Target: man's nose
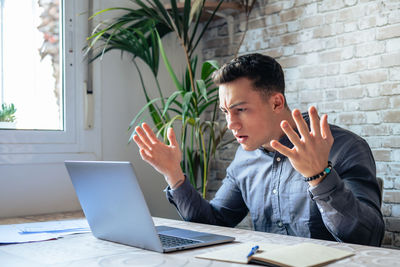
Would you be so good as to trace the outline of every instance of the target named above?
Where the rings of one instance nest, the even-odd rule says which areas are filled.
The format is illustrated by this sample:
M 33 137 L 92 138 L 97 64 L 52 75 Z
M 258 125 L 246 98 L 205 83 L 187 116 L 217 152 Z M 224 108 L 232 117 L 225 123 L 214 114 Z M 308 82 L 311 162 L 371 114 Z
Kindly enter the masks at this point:
M 232 116 L 228 115 L 226 117 L 227 125 L 228 129 L 234 131 L 232 130 L 236 130 L 240 129 L 240 122 L 237 120 L 238 119 Z

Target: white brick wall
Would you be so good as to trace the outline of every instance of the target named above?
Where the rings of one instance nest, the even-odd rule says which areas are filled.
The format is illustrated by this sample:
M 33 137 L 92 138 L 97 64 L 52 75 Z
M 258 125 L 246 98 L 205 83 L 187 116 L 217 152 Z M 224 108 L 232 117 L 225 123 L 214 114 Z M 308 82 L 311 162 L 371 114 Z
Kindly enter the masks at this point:
M 377 165 L 377 176 L 384 179 L 384 203 L 382 209 L 386 224 L 385 246 L 400 248 L 400 1 L 396 0 L 270 0 L 253 10 L 249 25 L 249 29 L 244 42 L 240 49 L 240 53 L 259 52 L 273 56 L 281 63 L 285 71 L 287 87 L 287 99 L 290 107 L 304 110 L 311 105 L 316 105 L 321 113 L 327 113 L 331 122 L 351 130 L 365 138 L 372 148 Z M 222 20 L 215 22 L 206 37 L 203 49 L 205 59 L 219 59 L 222 63 L 232 58 L 232 52 L 236 49 L 244 28 L 244 15 L 239 13 L 235 19 L 235 43 L 229 44 L 226 28 L 226 23 Z M 224 170 L 230 159 L 225 156 L 215 159 L 213 173 L 218 175 L 218 180 L 223 178 Z M 227 151 L 222 151 L 219 155 L 228 154 L 231 158 L 236 147 L 232 145 Z M 211 191 L 217 188 L 219 183 L 213 183 Z

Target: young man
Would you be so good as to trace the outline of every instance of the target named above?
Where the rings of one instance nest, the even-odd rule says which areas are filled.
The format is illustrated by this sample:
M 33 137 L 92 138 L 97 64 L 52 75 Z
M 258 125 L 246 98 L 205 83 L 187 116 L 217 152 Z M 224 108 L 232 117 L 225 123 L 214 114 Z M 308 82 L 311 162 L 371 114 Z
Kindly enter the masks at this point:
M 296 109 L 291 112 L 286 103 L 284 92 L 285 84 L 282 68 L 273 58 L 259 54 L 249 54 L 237 58 L 226 64 L 214 74 L 214 81 L 219 87 L 220 108 L 225 114 L 228 126 L 240 145 L 233 161 L 227 170 L 226 176 L 214 199 L 209 202 L 201 197 L 185 177 L 180 167 L 181 154 L 173 129 L 168 130 L 169 146 L 160 142 L 147 124 L 136 128 L 137 135 L 133 138 L 139 147 L 142 158 L 149 163 L 164 176 L 169 186 L 166 191 L 169 201 L 176 206 L 181 216 L 186 220 L 232 227 L 236 225 L 250 212 L 255 230 L 274 233 L 379 246 L 384 233 L 384 225 L 380 207 L 380 192 L 376 178 L 375 162 L 368 144 L 360 137 L 339 127 L 328 124 L 326 114 L 319 118 L 315 107 L 310 107 L 307 114 L 302 114 Z

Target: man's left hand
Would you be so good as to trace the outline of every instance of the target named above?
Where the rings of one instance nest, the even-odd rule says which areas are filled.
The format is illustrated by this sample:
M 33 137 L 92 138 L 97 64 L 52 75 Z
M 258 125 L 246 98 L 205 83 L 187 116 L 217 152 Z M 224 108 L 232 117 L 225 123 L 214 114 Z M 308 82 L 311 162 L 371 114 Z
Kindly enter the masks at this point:
M 283 145 L 276 140 L 272 140 L 270 143 L 271 147 L 287 157 L 288 157 L 293 167 L 305 177 L 310 177 L 319 174 L 327 167 L 330 149 L 331 149 L 334 139 L 327 121 L 327 116 L 326 114 L 319 118 L 316 108 L 313 106 L 308 109 L 310 120 L 310 130 L 301 113 L 298 109 L 293 110 L 292 115 L 297 127 L 297 129 L 301 136 L 301 139 L 298 135 L 286 120 L 281 122 L 281 127 L 284 132 L 292 143 L 295 146 L 291 149 Z M 317 185 L 323 179 L 319 179 L 308 182 L 312 186 Z

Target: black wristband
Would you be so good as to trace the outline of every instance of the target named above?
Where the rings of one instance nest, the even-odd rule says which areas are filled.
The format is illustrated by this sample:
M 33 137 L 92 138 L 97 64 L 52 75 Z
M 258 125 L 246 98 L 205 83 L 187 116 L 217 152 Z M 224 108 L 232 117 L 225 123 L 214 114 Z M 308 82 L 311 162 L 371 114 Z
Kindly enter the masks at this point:
M 315 180 L 320 178 L 330 173 L 332 169 L 332 164 L 329 160 L 328 162 L 328 166 L 320 173 L 314 176 L 310 177 L 308 177 L 304 178 L 304 181 L 307 182 Z

